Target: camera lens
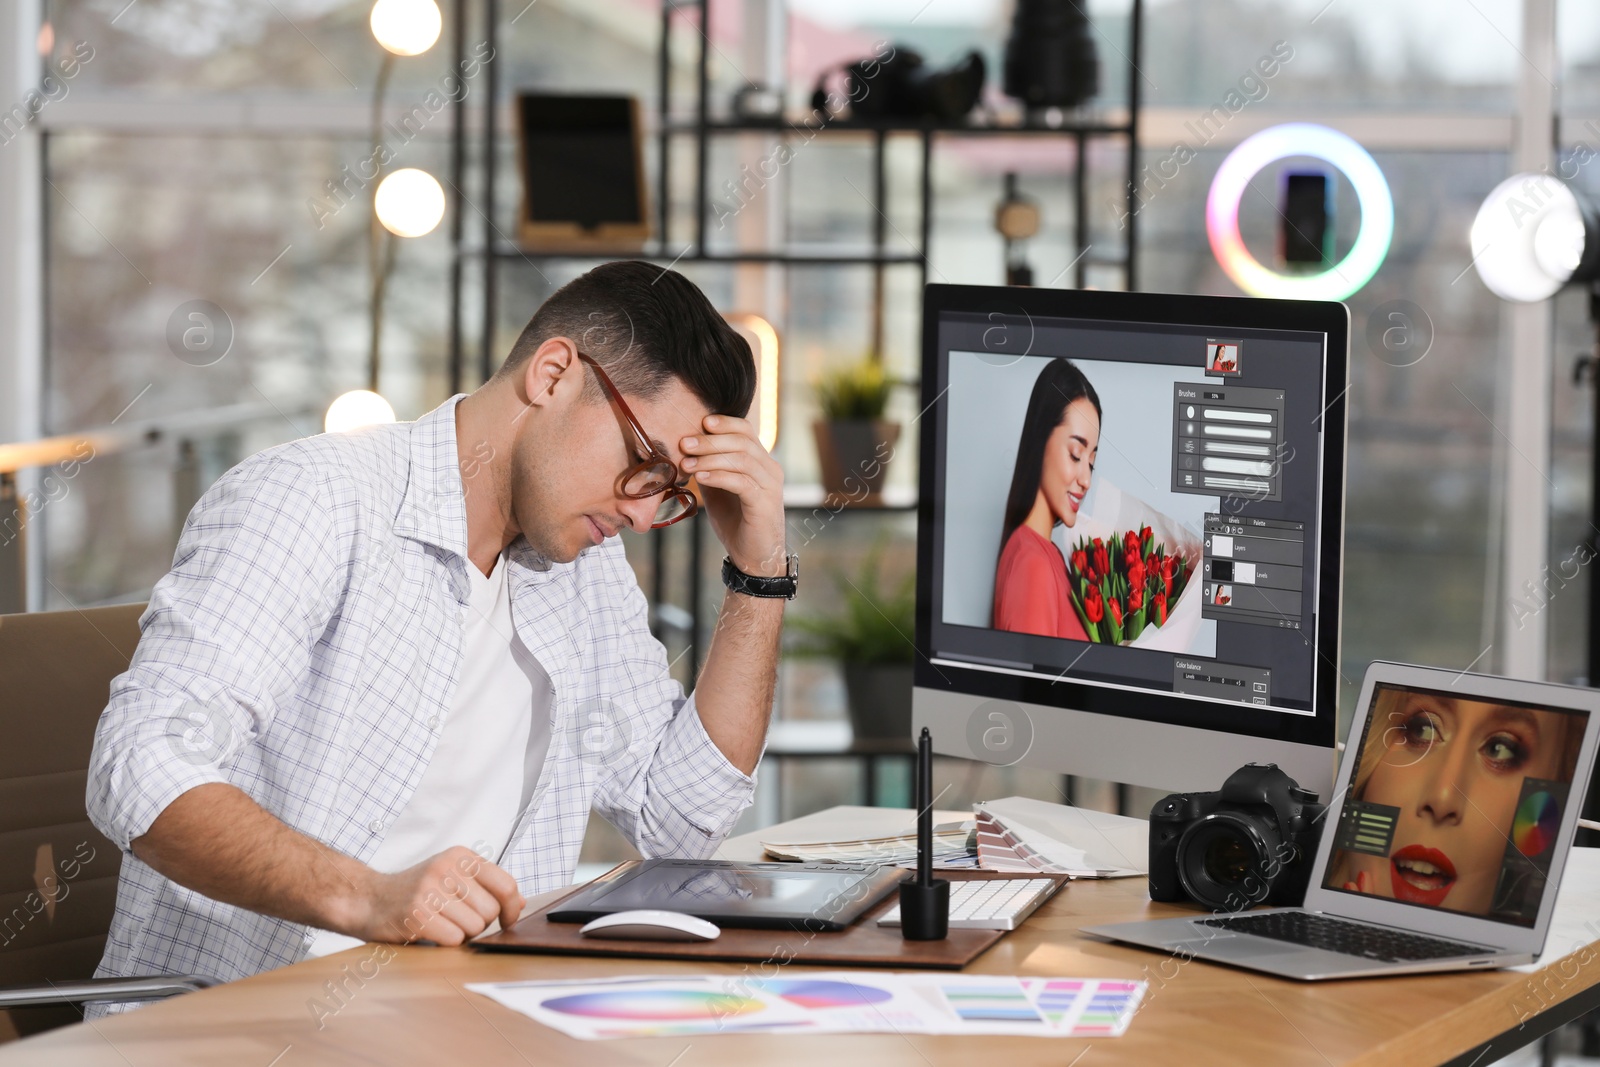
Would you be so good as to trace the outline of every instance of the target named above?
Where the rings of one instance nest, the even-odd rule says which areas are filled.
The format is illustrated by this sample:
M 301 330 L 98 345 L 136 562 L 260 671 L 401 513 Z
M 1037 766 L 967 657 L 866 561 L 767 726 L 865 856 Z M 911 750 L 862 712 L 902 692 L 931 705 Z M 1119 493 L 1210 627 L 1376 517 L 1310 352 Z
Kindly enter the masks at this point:
M 1179 878 L 1185 891 L 1193 900 L 1213 910 L 1230 911 L 1242 910 L 1263 901 L 1269 893 L 1279 868 L 1269 864 L 1277 844 L 1277 834 L 1270 828 L 1235 812 L 1216 812 L 1190 825 L 1180 838 L 1176 855 Z
M 1203 869 L 1208 879 L 1218 884 L 1232 887 L 1242 883 L 1250 870 L 1254 851 L 1236 836 L 1230 834 L 1213 838 L 1206 847 L 1202 859 Z

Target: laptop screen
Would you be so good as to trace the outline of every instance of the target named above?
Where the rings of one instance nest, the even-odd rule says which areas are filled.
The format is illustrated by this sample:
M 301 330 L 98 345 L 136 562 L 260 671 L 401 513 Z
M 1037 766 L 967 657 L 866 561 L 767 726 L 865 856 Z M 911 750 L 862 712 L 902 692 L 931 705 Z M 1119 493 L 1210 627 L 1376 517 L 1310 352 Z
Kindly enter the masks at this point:
M 1349 791 L 1340 812 L 1323 885 L 1324 889 L 1373 895 L 1416 906 L 1447 910 L 1527 927 L 1535 926 L 1567 803 L 1583 802 L 1571 789 L 1589 715 L 1586 711 L 1465 699 L 1454 693 L 1400 687 L 1377 684 L 1363 737 L 1355 749 Z

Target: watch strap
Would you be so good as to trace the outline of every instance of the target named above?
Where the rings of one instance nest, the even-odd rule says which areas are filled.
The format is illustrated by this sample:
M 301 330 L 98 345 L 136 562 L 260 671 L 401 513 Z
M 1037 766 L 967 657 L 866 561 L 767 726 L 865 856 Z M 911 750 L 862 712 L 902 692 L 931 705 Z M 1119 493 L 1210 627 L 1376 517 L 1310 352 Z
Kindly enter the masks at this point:
M 781 576 L 771 577 L 752 576 L 740 571 L 732 562 L 730 557 L 725 557 L 722 569 L 722 580 L 729 590 L 747 595 L 764 598 L 779 598 L 792 600 L 797 592 L 798 556 L 791 552 L 787 556 L 787 573 Z

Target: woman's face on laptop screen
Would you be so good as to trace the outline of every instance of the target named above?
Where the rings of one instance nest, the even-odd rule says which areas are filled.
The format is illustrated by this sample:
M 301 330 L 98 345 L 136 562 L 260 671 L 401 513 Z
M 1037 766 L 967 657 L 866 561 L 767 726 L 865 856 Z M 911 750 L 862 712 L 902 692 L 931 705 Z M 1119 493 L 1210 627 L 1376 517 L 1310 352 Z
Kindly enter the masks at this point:
M 1570 783 L 1581 740 L 1584 717 L 1547 710 L 1460 699 L 1427 692 L 1385 689 L 1377 694 L 1351 789 L 1351 800 L 1393 811 L 1393 837 L 1385 856 L 1364 850 L 1340 849 L 1330 867 L 1327 885 L 1475 915 L 1489 915 L 1509 848 L 1525 850 L 1544 839 L 1526 834 L 1512 842 L 1527 779 Z M 1557 826 L 1565 788 L 1551 805 Z

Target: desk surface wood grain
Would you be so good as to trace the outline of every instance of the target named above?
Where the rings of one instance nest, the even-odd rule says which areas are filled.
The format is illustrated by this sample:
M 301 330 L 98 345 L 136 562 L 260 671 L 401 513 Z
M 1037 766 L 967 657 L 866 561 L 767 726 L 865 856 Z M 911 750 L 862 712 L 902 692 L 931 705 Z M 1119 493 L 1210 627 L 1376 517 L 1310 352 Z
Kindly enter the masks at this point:
M 1079 927 L 1120 918 L 1167 917 L 1185 910 L 1149 902 L 1142 879 L 1074 882 L 969 968 L 969 973 L 1128 978 L 1150 982 L 1147 999 L 1124 1038 L 1087 1040 L 851 1035 L 809 1037 L 737 1035 L 589 1042 L 569 1038 L 464 989 L 467 982 L 678 973 L 743 973 L 746 965 L 484 954 L 462 949 L 366 946 L 0 1048 L 0 1065 L 72 1064 L 76 1067 L 128 1067 L 225 1064 L 231 1067 L 294 1067 L 327 1064 L 622 1064 L 643 1067 L 870 1062 L 885 1067 L 970 1067 L 975 1063 L 1062 1067 L 1092 1048 L 1091 1065 L 1179 1062 L 1189 1065 L 1415 1065 L 1445 1062 L 1600 983 L 1600 950 L 1591 947 L 1546 964 L 1538 973 L 1484 972 L 1322 983 L 1299 983 L 1099 941 L 1079 934 Z M 759 837 L 776 838 L 776 828 L 729 842 L 723 855 L 754 859 Z M 809 819 L 781 828 L 803 834 Z

